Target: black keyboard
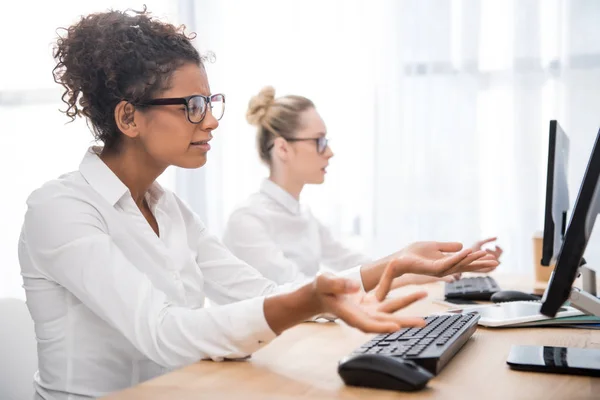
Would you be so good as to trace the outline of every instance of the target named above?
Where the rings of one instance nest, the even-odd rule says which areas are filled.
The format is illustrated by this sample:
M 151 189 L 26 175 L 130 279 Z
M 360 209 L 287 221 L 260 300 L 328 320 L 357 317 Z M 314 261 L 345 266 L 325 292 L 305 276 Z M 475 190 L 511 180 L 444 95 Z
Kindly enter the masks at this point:
M 444 314 L 425 318 L 427 325 L 422 328 L 406 328 L 390 334 L 382 334 L 375 337 L 354 351 L 350 356 L 360 354 L 377 354 L 392 357 L 401 357 L 412 361 L 434 374 L 438 374 L 474 333 L 476 329 L 479 314 Z
M 448 299 L 459 299 L 472 300 L 489 301 L 493 294 L 501 290 L 499 286 L 495 280 L 488 276 L 483 277 L 463 278 L 451 283 L 445 283 L 445 297 Z

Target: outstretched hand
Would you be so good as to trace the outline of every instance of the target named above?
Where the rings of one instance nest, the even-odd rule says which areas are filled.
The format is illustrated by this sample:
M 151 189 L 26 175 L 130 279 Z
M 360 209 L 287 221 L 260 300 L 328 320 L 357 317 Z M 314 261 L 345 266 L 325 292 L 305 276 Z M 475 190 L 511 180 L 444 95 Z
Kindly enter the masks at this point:
M 497 258 L 483 250 L 463 249 L 462 243 L 452 242 L 417 242 L 408 246 L 402 250 L 396 259 L 397 268 L 406 273 L 411 273 L 439 277 L 457 274 L 464 272 L 479 271 L 494 269 L 498 264 Z
M 473 251 L 477 251 L 482 250 L 483 246 L 489 243 L 495 242 L 497 239 L 497 237 L 491 237 L 475 242 L 472 247 Z M 488 254 L 494 256 L 496 260 L 500 263 L 500 258 L 503 253 L 503 249 L 499 246 L 495 245 L 493 249 L 484 249 Z M 489 272 L 493 271 L 496 267 L 489 267 L 491 268 L 486 268 L 479 271 L 480 272 Z
M 323 274 L 317 277 L 314 282 L 314 289 L 322 310 L 327 313 L 335 315 L 351 326 L 366 332 L 380 333 L 387 332 L 393 332 L 404 327 L 425 327 L 425 322 L 422 318 L 397 316 L 393 313 L 425 297 L 426 292 L 418 292 L 407 296 L 387 299 L 387 295 L 391 287 L 395 274 L 397 261 L 393 260 L 388 264 L 375 289 L 367 293 L 361 292 L 359 286 L 356 282 L 329 274 Z

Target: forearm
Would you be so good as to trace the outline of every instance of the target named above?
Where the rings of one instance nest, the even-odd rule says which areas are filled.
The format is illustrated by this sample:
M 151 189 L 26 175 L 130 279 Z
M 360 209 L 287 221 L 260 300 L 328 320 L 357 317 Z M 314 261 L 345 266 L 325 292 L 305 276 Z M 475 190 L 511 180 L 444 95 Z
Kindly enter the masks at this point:
M 270 328 L 278 335 L 284 331 L 314 316 L 323 312 L 322 307 L 315 293 L 313 283 L 309 283 L 292 292 L 277 295 L 266 298 L 264 302 L 264 310 L 265 318 Z
M 361 268 L 361 278 L 364 290 L 367 292 L 373 290 L 377 285 L 385 268 L 390 261 L 401 256 L 401 250 L 368 264 L 363 265 Z M 406 273 L 410 272 L 406 266 L 398 265 L 395 276 L 398 277 Z

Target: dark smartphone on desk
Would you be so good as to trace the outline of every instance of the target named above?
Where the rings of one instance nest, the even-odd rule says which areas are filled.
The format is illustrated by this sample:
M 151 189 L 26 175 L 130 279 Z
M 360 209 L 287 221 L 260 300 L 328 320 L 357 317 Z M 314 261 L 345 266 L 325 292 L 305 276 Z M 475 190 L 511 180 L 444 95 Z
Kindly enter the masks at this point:
M 600 349 L 576 348 L 572 348 L 548 346 L 512 346 L 507 362 L 511 369 L 526 371 L 593 376 L 600 377 Z

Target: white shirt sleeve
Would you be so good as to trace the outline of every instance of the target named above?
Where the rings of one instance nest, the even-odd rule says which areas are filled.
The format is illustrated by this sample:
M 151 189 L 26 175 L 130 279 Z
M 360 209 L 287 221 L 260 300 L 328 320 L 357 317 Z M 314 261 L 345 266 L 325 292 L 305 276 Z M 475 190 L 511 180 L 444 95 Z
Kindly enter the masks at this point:
M 319 224 L 319 231 L 320 235 L 323 264 L 335 271 L 343 271 L 351 268 L 369 263 L 372 261 L 368 257 L 361 253 L 352 250 L 346 247 L 339 241 L 334 238 L 329 229 L 320 223 Z
M 205 278 L 207 297 L 219 304 L 224 304 L 259 296 L 263 296 L 291 291 L 313 280 L 299 274 L 293 282 L 278 285 L 272 280 L 262 275 L 259 271 L 233 255 L 214 235 L 209 234 L 203 224 L 197 219 L 198 234 L 197 243 L 198 250 L 197 263 Z
M 219 359 L 246 357 L 273 339 L 275 335 L 266 322 L 263 308 L 264 298 L 259 297 L 221 307 L 193 309 L 170 304 L 165 293 L 157 289 L 146 275 L 141 272 L 124 254 L 108 233 L 102 217 L 93 206 L 74 197 L 62 195 L 30 206 L 26 214 L 22 234 L 21 246 L 25 247 L 24 256 L 42 275 L 66 288 L 97 315 L 119 331 L 144 355 L 158 364 L 167 367 L 178 367 L 205 358 Z M 207 256 L 203 266 L 208 265 L 213 243 L 209 240 L 199 241 L 199 246 L 206 246 Z M 263 283 L 266 292 L 269 285 Z M 213 280 L 209 272 L 208 279 Z
M 304 283 L 312 279 L 302 273 L 300 267 L 294 262 L 286 257 L 283 252 L 270 237 L 264 221 L 250 214 L 234 213 L 230 218 L 223 240 L 224 244 L 239 258 L 254 268 L 263 276 L 279 284 L 287 283 L 298 284 Z
M 263 220 L 250 214 L 244 213 L 234 213 L 230 218 L 223 240 L 224 244 L 238 257 L 253 267 L 265 277 L 281 285 L 277 291 L 281 291 L 281 287 L 290 288 L 297 287 L 315 278 L 303 274 L 300 267 L 293 261 L 287 258 L 279 246 L 273 241 Z M 348 268 L 347 264 L 345 270 L 339 269 L 338 275 L 360 282 L 362 289 L 362 280 L 360 272 L 361 264 L 354 264 L 355 268 Z

